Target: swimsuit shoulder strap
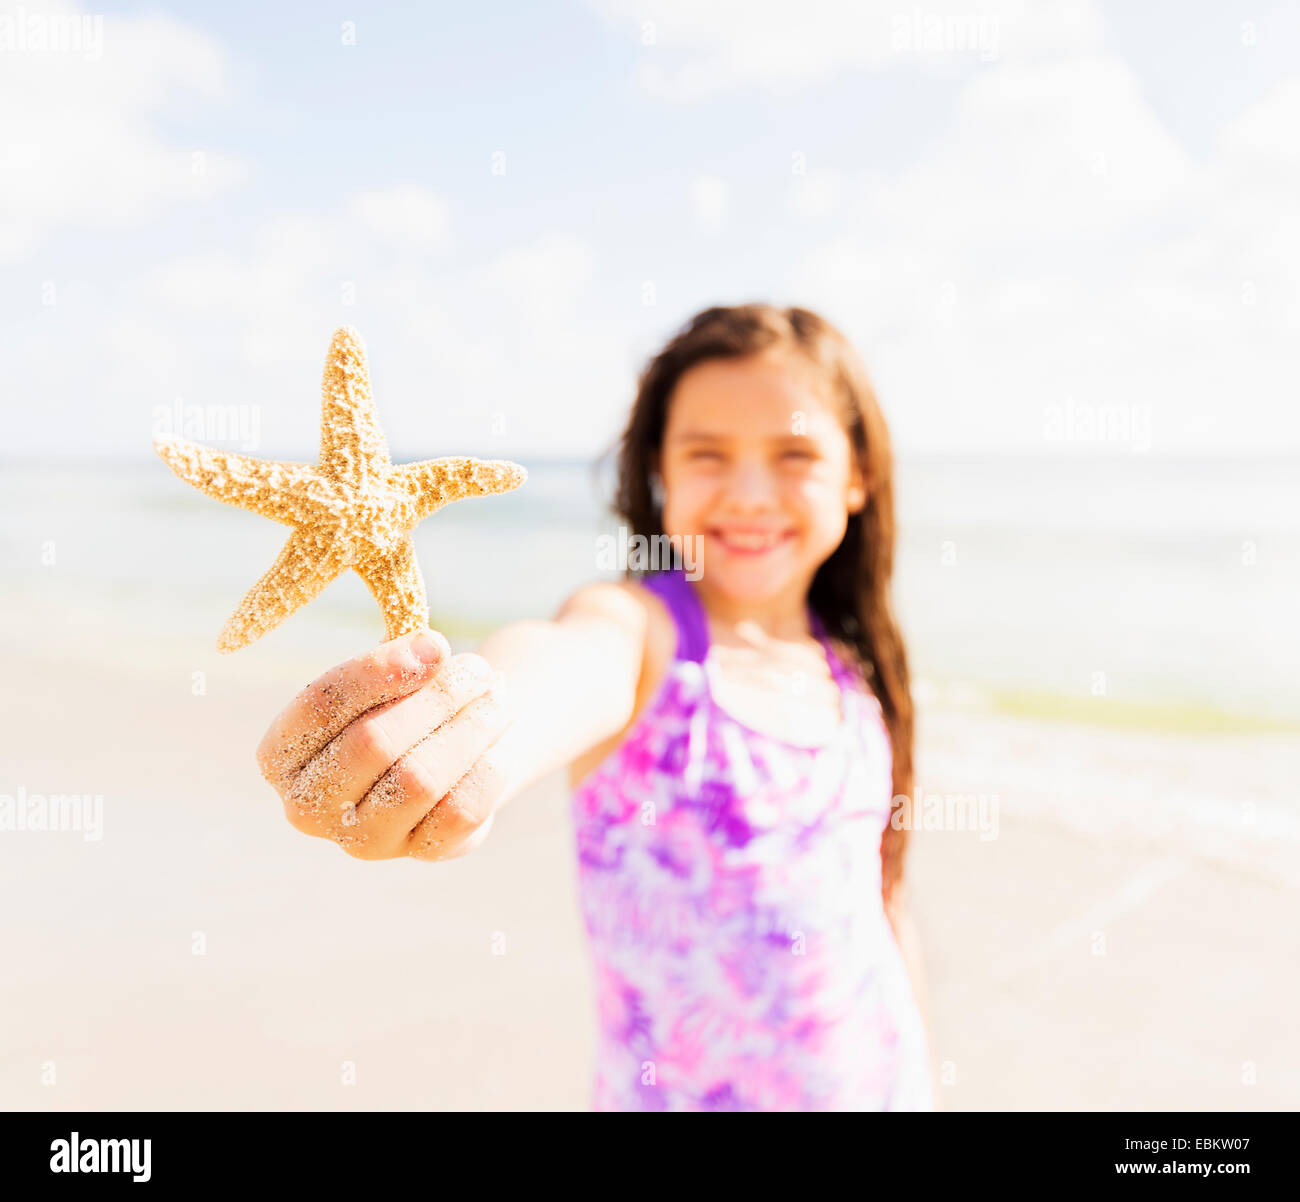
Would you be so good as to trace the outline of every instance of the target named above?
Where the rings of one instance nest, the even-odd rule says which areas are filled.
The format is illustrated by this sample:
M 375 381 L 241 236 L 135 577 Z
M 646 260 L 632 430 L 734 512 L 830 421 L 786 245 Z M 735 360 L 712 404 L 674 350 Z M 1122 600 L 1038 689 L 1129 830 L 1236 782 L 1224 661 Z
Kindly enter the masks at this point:
M 676 659 L 704 662 L 710 643 L 706 616 L 699 599 L 681 568 L 649 573 L 641 579 L 642 585 L 661 599 L 668 608 L 677 632 Z M 833 676 L 842 689 L 855 691 L 859 677 L 844 660 L 831 641 L 822 621 L 810 605 L 808 611 L 812 633 L 824 647 Z
M 843 658 L 830 638 L 822 620 L 810 605 L 808 609 L 810 627 L 813 634 L 823 646 L 831 672 L 842 691 L 855 692 L 860 690 L 861 686 L 859 675 Z
M 668 608 L 677 631 L 676 659 L 703 663 L 707 654 L 709 643 L 707 620 L 701 605 L 682 569 L 678 568 L 649 574 L 641 579 L 642 585 L 661 599 Z

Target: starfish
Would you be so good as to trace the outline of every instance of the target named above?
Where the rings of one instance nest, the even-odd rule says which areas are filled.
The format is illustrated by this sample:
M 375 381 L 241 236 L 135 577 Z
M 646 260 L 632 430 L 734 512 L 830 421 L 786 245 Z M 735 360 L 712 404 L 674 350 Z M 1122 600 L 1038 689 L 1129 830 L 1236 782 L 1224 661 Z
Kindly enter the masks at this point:
M 261 637 L 314 598 L 349 567 L 360 575 L 381 607 L 388 639 L 427 627 L 429 608 L 410 533 L 418 522 L 451 501 L 513 490 L 526 480 L 525 469 L 509 461 L 451 457 L 393 466 L 373 402 L 363 341 L 355 328 L 344 326 L 333 335 L 323 375 L 320 455 L 318 465 L 264 460 L 218 450 L 167 435 L 154 439 L 155 450 L 179 477 L 215 499 L 288 525 L 293 529 L 276 562 L 246 595 L 217 639 L 219 652 L 229 653 Z

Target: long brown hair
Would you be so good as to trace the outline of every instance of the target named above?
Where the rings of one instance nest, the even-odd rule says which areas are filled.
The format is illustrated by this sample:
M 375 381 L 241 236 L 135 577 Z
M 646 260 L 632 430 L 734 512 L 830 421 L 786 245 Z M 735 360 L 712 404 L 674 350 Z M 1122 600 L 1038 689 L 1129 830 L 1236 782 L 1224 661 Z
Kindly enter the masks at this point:
M 615 509 L 634 535 L 663 535 L 662 514 L 651 489 L 674 388 L 683 373 L 705 360 L 743 357 L 772 348 L 797 350 L 829 384 L 867 485 L 867 503 L 861 512 L 850 515 L 842 543 L 816 571 L 808 600 L 830 634 L 851 648 L 865 679 L 879 699 L 892 743 L 892 786 L 895 807 L 912 792 L 914 719 L 905 646 L 889 600 L 895 541 L 892 455 L 887 427 L 863 365 L 848 340 L 829 322 L 809 310 L 754 303 L 706 309 L 689 320 L 645 367 L 639 379 L 636 398 L 618 449 L 618 474 Z M 882 836 L 882 898 L 888 908 L 901 881 L 907 830 L 889 823 Z

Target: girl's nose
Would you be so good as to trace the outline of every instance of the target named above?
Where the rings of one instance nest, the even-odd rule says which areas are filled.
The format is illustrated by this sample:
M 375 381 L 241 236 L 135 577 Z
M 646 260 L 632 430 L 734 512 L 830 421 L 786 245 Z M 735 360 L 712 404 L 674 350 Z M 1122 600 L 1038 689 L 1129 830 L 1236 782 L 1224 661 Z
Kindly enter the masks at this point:
M 763 463 L 742 461 L 736 464 L 728 479 L 726 493 L 726 502 L 731 507 L 748 511 L 770 507 L 775 503 L 776 492 L 771 473 Z

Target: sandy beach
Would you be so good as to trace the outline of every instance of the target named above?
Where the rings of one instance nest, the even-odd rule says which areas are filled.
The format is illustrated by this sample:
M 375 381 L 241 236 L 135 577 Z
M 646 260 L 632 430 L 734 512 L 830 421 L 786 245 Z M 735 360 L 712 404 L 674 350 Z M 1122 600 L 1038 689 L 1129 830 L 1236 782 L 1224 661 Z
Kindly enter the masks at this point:
M 0 488 L 0 1111 L 585 1110 L 591 1102 L 596 1019 L 567 782 L 557 775 L 509 802 L 476 852 L 448 863 L 360 860 L 292 828 L 254 759 L 267 725 L 309 681 L 424 613 L 460 653 L 516 619 L 547 620 L 583 585 L 641 570 L 664 530 L 717 558 L 707 609 L 781 638 L 799 583 L 833 632 L 862 640 L 882 681 L 905 659 L 918 711 L 906 887 L 921 949 L 939 1108 L 966 1111 L 1300 1111 L 1300 337 L 1300 5 L 1246 6 L 1239 15 L 1139 4 L 760 5 L 623 3 L 345 6 L 239 5 L 0 3 L 0 326 L 6 337 Z M 224 657 L 217 639 L 244 599 L 281 622 Z M 807 869 L 767 890 L 798 917 Z M 601 684 L 565 660 L 554 694 Z M 784 656 L 735 650 L 755 679 Z M 765 976 L 723 967 L 731 988 L 751 995 Z M 667 1054 L 694 1056 L 690 1031 Z
M 93 610 L 41 647 L 7 633 L 2 654 L 20 688 L 4 691 L 5 788 L 103 795 L 103 837 L 87 841 L 79 831 L 17 831 L 0 834 L 0 904 L 4 904 L 0 1105 L 6 1108 L 585 1109 L 593 1030 L 590 979 L 575 893 L 571 826 L 562 782 L 550 779 L 504 809 L 483 849 L 454 863 L 362 862 L 290 828 L 251 755 L 268 719 L 324 662 L 276 654 L 218 657 L 207 643 L 171 635 L 126 647 Z M 1300 1034 L 1289 1013 L 1300 964 L 1294 819 L 1284 805 L 1287 735 L 1177 736 L 1011 717 L 929 689 L 920 721 L 920 786 L 931 795 L 998 795 L 996 838 L 971 830 L 916 830 L 910 855 L 912 901 L 924 946 L 946 1109 L 1262 1109 L 1294 1107 L 1300 1097 Z M 1195 799 L 1241 798 L 1239 810 L 1197 811 Z

